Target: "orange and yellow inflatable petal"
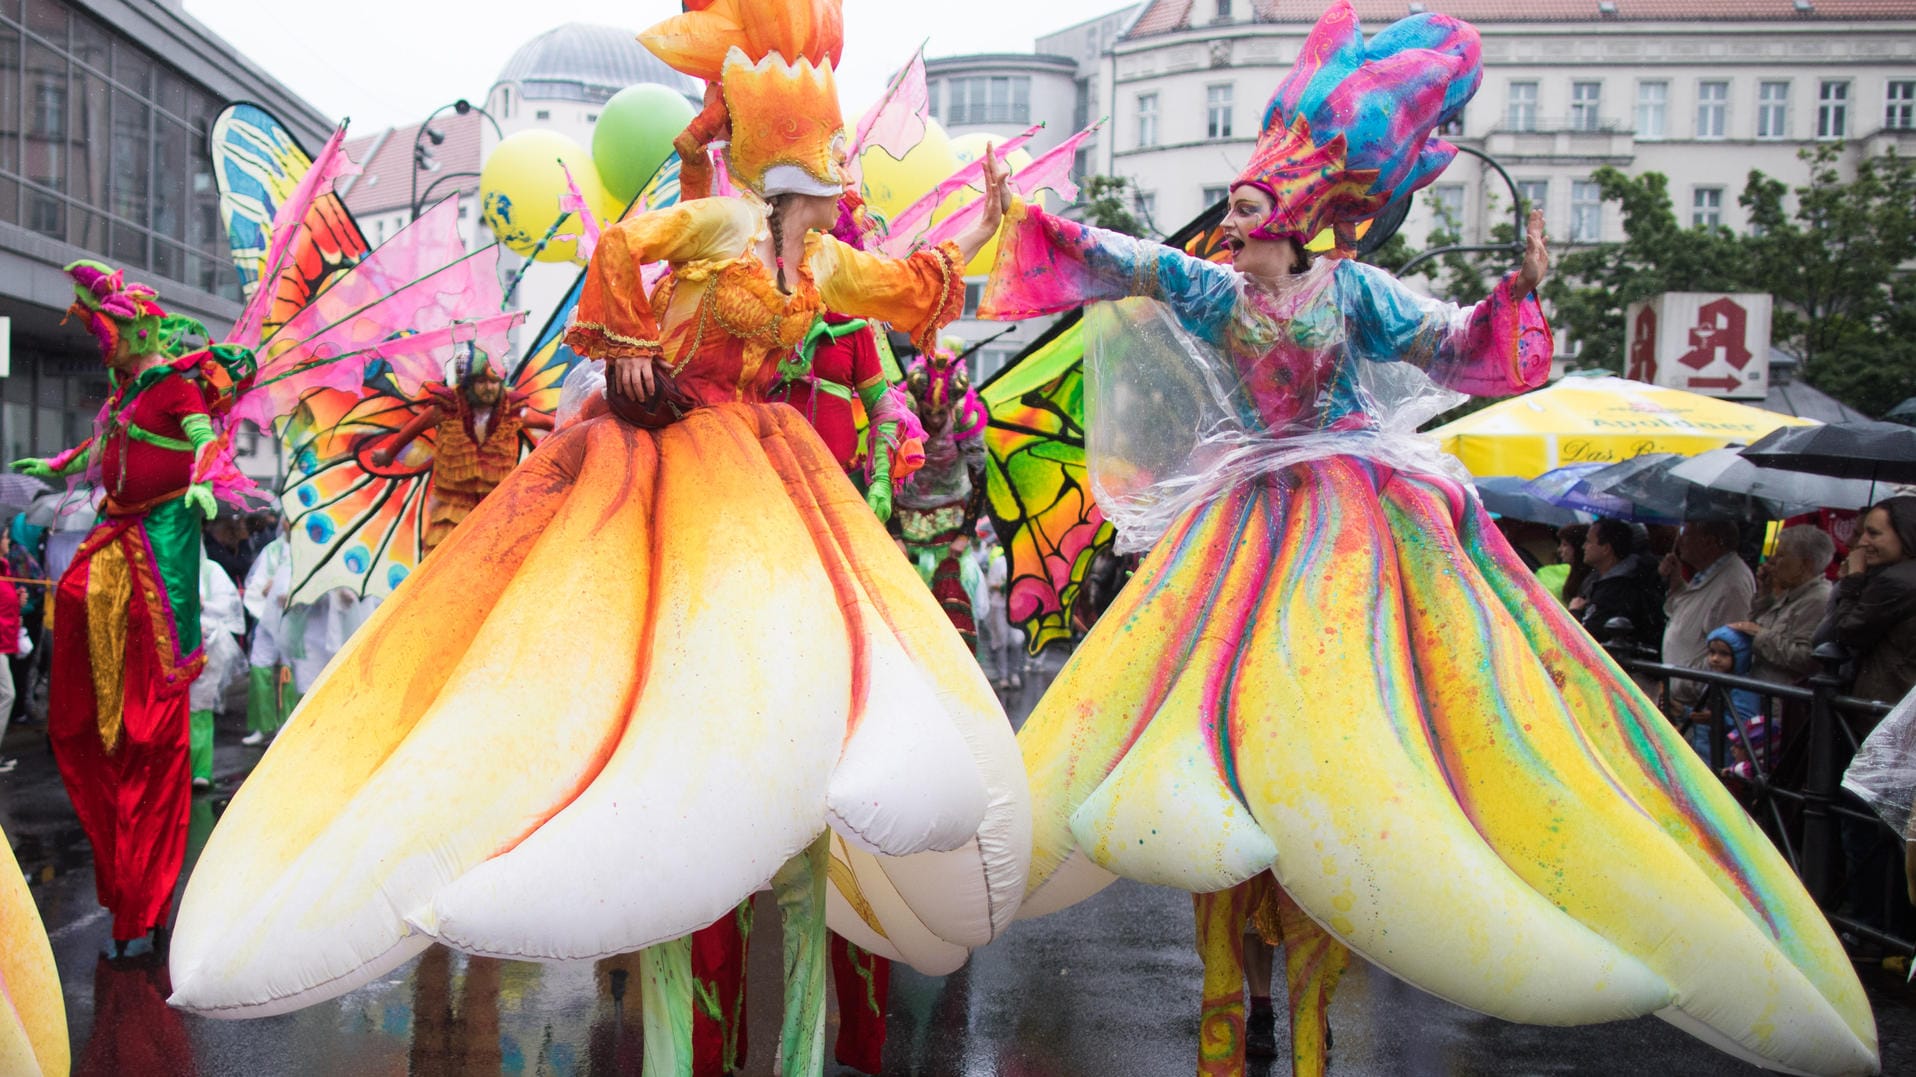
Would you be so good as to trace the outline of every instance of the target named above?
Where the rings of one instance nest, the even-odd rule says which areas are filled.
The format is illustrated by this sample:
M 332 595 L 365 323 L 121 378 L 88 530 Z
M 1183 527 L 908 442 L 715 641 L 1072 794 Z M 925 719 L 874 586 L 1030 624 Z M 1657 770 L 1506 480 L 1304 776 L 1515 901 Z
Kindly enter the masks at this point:
M 422 691 L 366 653 L 345 652 L 325 674 L 261 768 L 236 797 L 189 885 L 172 951 L 177 1005 L 225 1017 L 278 1013 L 348 991 L 437 939 L 468 952 L 506 957 L 591 958 L 638 949 L 700 928 L 761 886 L 829 826 L 878 868 L 896 896 L 877 930 L 916 941 L 904 958 L 940 968 L 1003 929 L 1015 911 L 1029 849 L 1028 807 L 1010 727 L 958 637 L 840 472 L 824 497 L 798 460 L 829 457 L 810 429 L 781 429 L 781 408 L 725 405 L 703 408 L 659 433 L 642 432 L 608 416 L 586 420 L 547 440 L 520 471 L 554 476 L 542 520 L 514 533 L 529 498 L 488 499 L 361 634 L 399 648 L 425 611 L 445 613 L 437 587 L 489 571 L 500 577 L 483 608 L 460 619 L 457 637 L 425 637 L 452 668 Z M 368 736 L 381 746 L 377 765 L 351 770 L 319 808 L 288 805 L 341 771 L 309 739 L 320 733 L 349 743 Z M 876 583 L 854 561 L 880 554 L 902 572 Z M 490 542 L 516 535 L 530 547 L 512 564 Z M 287 843 L 273 821 L 296 820 Z
M 0 1073 L 25 1077 L 65 1077 L 70 1068 L 70 1050 L 63 998 L 50 943 L 35 903 L 4 834 L 0 832 L 0 1004 Z

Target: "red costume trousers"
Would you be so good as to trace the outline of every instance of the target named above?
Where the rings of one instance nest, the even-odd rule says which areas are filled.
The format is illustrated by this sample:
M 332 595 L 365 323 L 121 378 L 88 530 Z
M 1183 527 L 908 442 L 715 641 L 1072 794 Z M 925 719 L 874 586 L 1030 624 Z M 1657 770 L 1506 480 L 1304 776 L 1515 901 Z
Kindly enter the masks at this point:
M 692 935 L 692 969 L 696 984 L 692 1043 L 694 1077 L 720 1077 L 728 1073 L 742 1072 L 747 1054 L 745 968 L 752 916 L 749 899 L 731 913 Z M 871 1075 L 879 1072 L 885 1038 L 890 960 L 866 952 L 835 934 L 829 935 L 832 972 L 841 1023 L 834 1044 L 835 1061 Z
M 94 851 L 97 898 L 111 913 L 113 939 L 130 941 L 165 923 L 185 853 L 190 803 L 188 687 L 204 661 L 197 647 L 183 657 L 166 586 L 139 518 L 108 520 L 88 536 L 56 590 L 48 730 L 62 779 Z

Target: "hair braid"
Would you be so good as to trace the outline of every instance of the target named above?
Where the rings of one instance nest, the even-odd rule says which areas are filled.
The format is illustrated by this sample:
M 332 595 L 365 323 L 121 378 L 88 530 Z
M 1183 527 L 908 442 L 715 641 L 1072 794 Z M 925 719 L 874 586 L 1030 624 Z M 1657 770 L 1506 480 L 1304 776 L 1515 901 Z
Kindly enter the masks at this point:
M 788 292 L 783 262 L 784 243 L 782 211 L 786 196 L 780 195 L 769 200 L 768 222 L 774 247 L 774 263 L 777 285 L 781 292 Z

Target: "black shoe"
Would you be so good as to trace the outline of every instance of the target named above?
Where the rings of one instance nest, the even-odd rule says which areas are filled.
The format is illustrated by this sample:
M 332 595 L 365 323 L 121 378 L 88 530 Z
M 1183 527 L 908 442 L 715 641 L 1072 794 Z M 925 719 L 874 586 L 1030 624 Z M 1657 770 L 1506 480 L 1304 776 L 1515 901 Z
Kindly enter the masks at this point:
M 1271 1059 L 1277 1056 L 1274 1009 L 1267 1003 L 1261 1007 L 1254 1001 L 1247 1015 L 1245 1042 L 1245 1054 L 1247 1058 L 1260 1059 Z

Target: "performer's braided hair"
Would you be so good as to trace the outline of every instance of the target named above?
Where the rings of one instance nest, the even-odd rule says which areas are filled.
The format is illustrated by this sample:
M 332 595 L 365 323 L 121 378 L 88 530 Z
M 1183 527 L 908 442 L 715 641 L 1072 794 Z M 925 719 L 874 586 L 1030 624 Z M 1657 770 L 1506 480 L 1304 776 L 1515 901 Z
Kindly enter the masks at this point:
M 777 285 L 781 292 L 788 292 L 784 266 L 782 211 L 786 196 L 777 195 L 768 200 L 769 209 L 768 221 L 774 246 L 774 254 Z

